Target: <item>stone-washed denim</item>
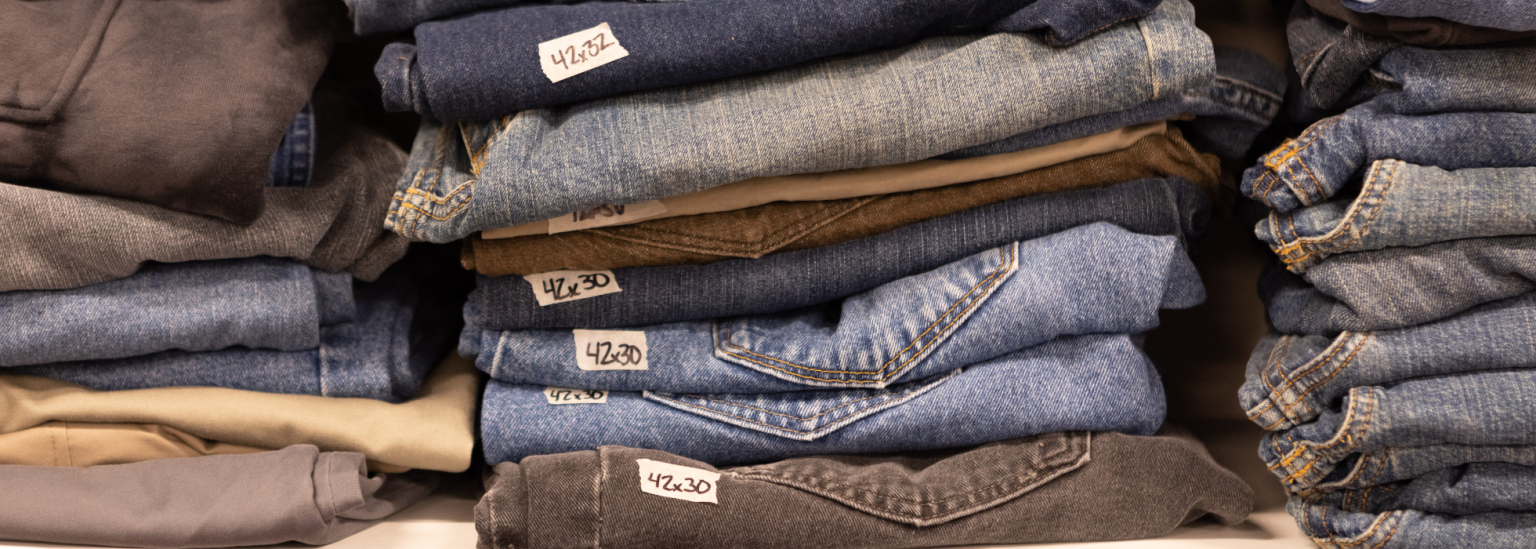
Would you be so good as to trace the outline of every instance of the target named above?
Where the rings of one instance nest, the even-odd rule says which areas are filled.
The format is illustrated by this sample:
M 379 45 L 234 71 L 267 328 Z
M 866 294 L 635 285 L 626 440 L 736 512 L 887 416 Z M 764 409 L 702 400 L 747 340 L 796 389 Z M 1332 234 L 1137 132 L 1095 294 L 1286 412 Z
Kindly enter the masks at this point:
M 1385 386 L 1361 386 L 1350 389 L 1342 399 L 1321 412 L 1314 421 L 1265 435 L 1259 450 L 1260 456 L 1292 493 L 1306 493 L 1316 486 L 1347 474 L 1358 454 L 1406 448 L 1458 445 L 1475 449 L 1464 453 L 1465 462 L 1483 461 L 1476 448 L 1536 445 L 1536 376 L 1536 369 L 1524 369 L 1479 371 L 1412 379 Z
M 1136 233 L 1177 236 L 1186 247 L 1204 233 L 1210 202 L 1194 184 L 1177 178 L 1140 180 L 1106 188 L 1027 196 L 909 225 L 886 233 L 829 246 L 769 255 L 758 259 L 727 260 L 699 266 L 638 267 L 612 270 L 621 292 L 539 307 L 531 284 L 522 277 L 480 277 L 465 309 L 466 322 L 486 330 L 516 330 L 534 328 L 597 328 L 644 325 L 745 315 L 768 314 L 819 304 L 867 290 L 896 279 L 932 270 L 982 251 L 1100 221 L 1112 223 Z
M 1209 38 L 1192 26 L 1193 10 L 1186 0 L 1168 0 L 1140 21 L 1118 25 L 1068 48 L 1054 48 L 1029 35 L 1005 33 L 928 39 L 902 48 L 822 60 L 775 71 L 702 84 L 635 93 L 561 108 L 524 111 L 494 122 L 445 125 L 427 120 L 417 137 L 408 169 L 401 180 L 385 226 L 411 239 L 439 242 L 453 241 L 476 231 L 542 220 L 607 204 L 626 204 L 689 193 L 749 178 L 894 164 L 925 159 L 1067 121 L 1128 108 L 1207 84 L 1215 70 Z
M 1376 160 L 1393 159 L 1450 169 L 1474 167 L 1536 167 L 1536 153 L 1522 144 L 1536 137 L 1531 113 L 1536 113 L 1536 72 L 1527 68 L 1536 65 L 1536 48 L 1470 49 L 1429 49 L 1404 47 L 1387 54 L 1372 73 L 1390 82 L 1392 89 L 1339 115 L 1318 121 L 1294 139 L 1289 139 L 1244 173 L 1242 192 L 1282 212 L 1323 202 L 1343 189 L 1365 166 Z
M 490 463 L 519 460 L 531 455 L 558 453 L 614 445 L 657 449 L 714 464 L 760 462 L 795 456 L 834 453 L 875 453 L 959 447 L 1036 434 L 1073 430 L 1105 430 L 1149 436 L 1161 425 L 1166 407 L 1159 373 L 1139 348 L 1137 335 L 1100 335 L 1063 337 L 942 375 L 879 389 L 854 389 L 755 394 L 693 394 L 650 392 L 607 392 L 605 403 L 549 404 L 542 386 L 520 385 L 490 380 L 482 407 L 481 429 L 485 458 Z
M 1406 17 L 1436 17 L 1477 26 L 1519 31 L 1536 30 L 1536 10 L 1532 10 L 1528 0 L 1345 0 L 1344 5 L 1356 11 Z
M 1494 511 L 1463 516 L 1429 513 L 1416 510 L 1400 510 L 1378 514 L 1345 511 L 1328 504 L 1312 504 L 1294 498 L 1287 506 L 1288 512 L 1296 518 L 1304 533 L 1323 549 L 1441 549 L 1452 548 L 1479 549 L 1488 548 L 1511 549 L 1528 548 L 1536 537 L 1536 512 Z
M 1296 1 L 1286 25 L 1287 43 L 1301 87 L 1297 96 L 1311 108 L 1326 109 L 1334 107 L 1344 98 L 1367 71 L 1386 54 L 1401 46 L 1401 41 L 1373 35 L 1339 20 L 1321 14 L 1302 1 Z
M 1306 498 L 1312 504 L 1327 504 L 1344 511 L 1374 513 L 1408 510 L 1455 515 L 1470 515 L 1498 511 L 1536 511 L 1536 468 L 1512 463 L 1484 462 L 1437 470 L 1406 480 L 1358 489 L 1344 490 Z
M 530 109 L 554 107 L 623 94 L 747 75 L 829 57 L 900 46 L 934 36 L 1047 30 L 1046 43 L 1058 47 L 1152 11 L 1162 0 L 1064 1 L 1008 0 L 848 0 L 831 3 L 808 0 L 784 0 L 768 3 L 746 0 L 715 0 L 707 2 L 638 2 L 604 1 L 567 4 L 529 3 L 415 26 L 413 43 L 393 43 L 383 51 L 374 72 L 382 85 L 384 107 L 393 111 L 412 111 L 444 121 L 484 121 Z M 539 44 L 604 24 L 612 28 L 608 40 L 627 50 L 628 56 L 555 83 L 545 74 Z
M 267 187 L 308 187 L 313 177 L 316 148 L 318 144 L 318 132 L 312 104 L 306 104 L 296 116 L 283 136 L 269 163 Z
M 1399 40 L 1406 44 L 1427 47 L 1477 46 L 1536 37 L 1536 31 L 1512 31 L 1469 25 L 1440 18 L 1428 17 L 1420 18 L 1391 16 L 1358 12 L 1345 7 L 1344 0 L 1306 0 L 1307 4 L 1320 13 L 1346 22 L 1351 26 L 1374 35 Z
M 1512 368 L 1528 368 L 1536 364 L 1536 295 L 1528 295 L 1489 304 L 1442 321 L 1402 329 L 1371 332 L 1343 332 L 1336 336 L 1271 334 L 1262 339 L 1249 360 L 1247 380 L 1238 394 L 1249 418 L 1269 430 L 1290 429 L 1312 421 L 1331 410 L 1337 400 L 1356 387 L 1389 386 L 1406 379 Z
M 1512 236 L 1456 240 L 1415 247 L 1400 247 L 1338 255 L 1308 269 L 1303 278 L 1274 265 L 1260 276 L 1259 291 L 1275 328 L 1283 333 L 1320 334 L 1402 328 L 1443 319 L 1476 306 L 1536 291 L 1536 236 Z
M 1536 219 L 1531 207 L 1536 201 L 1536 166 L 1519 168 L 1466 168 L 1453 171 L 1395 160 L 1374 161 L 1366 170 L 1359 197 L 1339 199 L 1283 213 L 1274 212 L 1255 226 L 1255 234 L 1271 248 L 1290 271 L 1300 273 L 1334 255 L 1392 247 L 1417 246 L 1467 238 L 1536 234 Z
M 322 328 L 318 347 L 295 352 L 237 347 L 205 352 L 167 351 L 133 358 L 27 366 L 5 369 L 6 373 L 41 376 L 66 381 L 101 391 L 180 386 L 208 386 L 274 393 L 367 398 L 392 402 L 405 401 L 417 392 L 429 368 L 445 355 L 458 328 L 454 301 L 434 291 L 418 289 L 423 284 L 404 263 L 389 271 L 377 282 L 355 284 L 356 320 Z
M 0 292 L 0 324 L 6 327 L 6 337 L 0 341 L 0 367 L 70 361 L 132 357 L 166 350 L 209 351 L 237 345 L 289 351 L 318 348 L 322 327 L 352 321 L 356 313 L 350 275 L 325 273 L 296 262 L 271 258 L 244 259 L 152 265 L 125 279 L 69 290 Z
M 466 355 L 479 354 L 477 366 L 499 380 L 515 383 L 613 390 L 718 393 L 763 393 L 834 388 L 876 389 L 938 375 L 1064 335 L 1098 333 L 1141 333 L 1157 326 L 1159 308 L 1186 308 L 1204 300 L 1198 275 L 1176 238 L 1139 235 L 1109 224 L 1098 223 L 1037 239 L 988 250 L 934 270 L 897 280 L 838 302 L 777 315 L 645 326 L 648 370 L 583 371 L 577 368 L 579 350 L 570 331 L 482 331 L 466 328 Z

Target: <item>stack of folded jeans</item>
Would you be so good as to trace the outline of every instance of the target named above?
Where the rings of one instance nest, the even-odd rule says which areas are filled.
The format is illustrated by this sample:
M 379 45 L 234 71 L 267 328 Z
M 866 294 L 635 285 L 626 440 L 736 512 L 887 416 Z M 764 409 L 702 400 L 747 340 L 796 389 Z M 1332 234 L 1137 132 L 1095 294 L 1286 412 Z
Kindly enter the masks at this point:
M 0 506 L 0 538 L 169 547 L 334 540 L 347 535 L 430 493 L 436 476 L 407 470 L 468 468 L 475 387 L 451 396 L 471 404 L 451 407 L 462 418 L 428 421 L 458 440 L 432 445 L 437 434 L 417 436 L 437 457 L 386 450 L 403 442 L 360 420 L 387 444 L 358 441 L 287 423 L 286 410 L 248 406 L 193 419 L 199 396 L 210 390 L 229 402 L 268 397 L 321 397 L 408 408 L 457 335 L 462 297 L 434 263 L 405 259 L 408 241 L 380 226 L 406 156 L 395 144 L 330 112 L 317 92 L 342 12 L 337 5 L 299 0 L 240 2 L 104 0 L 0 5 L 0 62 L 6 67 L 0 85 L 0 207 L 23 214 L 0 229 L 0 327 L 0 481 L 8 495 Z M 229 489 L 248 490 L 244 505 L 231 505 Z M 102 508 L 120 509 L 117 519 L 96 513 Z M 68 517 L 93 516 L 90 528 Z
M 1347 110 L 1319 121 L 1266 156 L 1244 175 L 1243 192 L 1271 209 L 1255 232 L 1277 254 L 1279 263 L 1259 281 L 1275 330 L 1253 353 L 1241 398 L 1250 418 L 1270 431 L 1259 452 L 1292 495 L 1289 509 L 1309 536 L 1325 547 L 1527 547 L 1536 535 L 1536 413 L 1532 356 L 1536 358 L 1536 215 L 1536 72 L 1536 23 L 1529 9 L 1505 3 L 1309 0 L 1295 9 L 1290 30 L 1299 73 L 1314 108 Z
M 499 468 L 476 515 L 483 547 L 561 546 L 598 539 L 625 546 L 815 546 L 817 536 L 743 539 L 738 525 L 763 509 L 822 505 L 840 518 L 850 547 L 1147 538 L 1207 514 L 1229 522 L 1246 516 L 1250 493 L 1191 442 L 1157 436 L 1166 409 L 1159 374 L 1139 346 L 1161 309 L 1193 307 L 1205 294 L 1187 252 L 1204 230 L 1220 162 L 1191 143 L 1236 156 L 1278 111 L 1283 76 L 1250 53 L 1213 50 L 1185 0 L 1140 2 L 922 1 L 519 4 L 505 1 L 421 2 L 349 1 L 359 32 L 413 29 L 414 42 L 390 45 L 375 67 L 389 108 L 425 115 L 385 225 L 412 240 L 464 240 L 463 263 L 480 274 L 465 309 L 460 351 L 493 377 L 484 394 L 480 426 L 485 459 Z M 1089 521 L 1035 529 L 1004 525 L 1089 503 L 1071 493 L 1096 487 L 1096 475 L 1144 478 L 1134 505 L 1096 509 L 1125 528 L 1096 528 Z M 661 529 L 644 517 L 660 513 L 682 526 L 691 512 L 724 530 Z M 1145 469 L 1111 457 L 1139 452 L 1170 456 Z M 1209 479 L 1174 491 L 1173 469 Z M 1156 500 L 1164 512 L 1140 515 L 1127 510 Z M 684 509 L 664 497 L 716 504 Z

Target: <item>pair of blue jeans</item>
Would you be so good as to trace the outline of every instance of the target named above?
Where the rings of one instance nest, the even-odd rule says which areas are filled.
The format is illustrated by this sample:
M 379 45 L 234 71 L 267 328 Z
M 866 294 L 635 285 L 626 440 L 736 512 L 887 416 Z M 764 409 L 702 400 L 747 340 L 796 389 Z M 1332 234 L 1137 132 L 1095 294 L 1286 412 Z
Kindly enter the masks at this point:
M 169 350 L 208 351 L 234 346 L 291 351 L 318 348 L 323 327 L 352 321 L 356 314 L 350 274 L 325 273 L 293 261 L 260 257 L 243 259 L 149 265 L 128 278 L 69 290 L 0 292 L 0 325 L 7 326 L 7 336 L 0 344 L 0 367 L 82 360 L 125 358 Z
M 1325 504 L 1348 512 L 1382 513 L 1405 510 L 1462 516 L 1501 511 L 1536 512 L 1536 468 L 1514 463 L 1487 462 L 1466 464 L 1425 473 L 1411 479 L 1364 488 L 1333 492 L 1307 499 L 1314 505 Z
M 487 463 L 516 462 L 527 456 L 584 450 L 609 445 L 656 449 L 713 464 L 760 462 L 802 455 L 894 452 L 967 446 L 1035 434 L 1076 430 L 1108 430 L 1139 435 L 1150 435 L 1162 424 L 1166 403 L 1158 373 L 1140 349 L 1138 336 L 1122 335 L 1066 336 L 945 374 L 879 389 L 856 389 L 754 394 L 697 394 L 648 392 L 607 392 L 603 403 L 549 404 L 544 387 L 489 381 L 482 407 L 481 433 Z
M 901 46 L 930 37 L 995 32 L 1018 33 L 1045 30 L 1048 45 L 1063 46 L 1113 25 L 1149 14 L 1162 0 L 1132 0 L 1051 2 L 1032 0 L 847 0 L 831 3 L 808 0 L 784 0 L 768 3 L 743 0 L 713 1 L 529 3 L 416 25 L 412 42 L 388 45 L 375 68 L 388 111 L 412 111 L 444 121 L 484 121 L 526 110 L 559 106 L 635 92 L 741 76 L 836 56 Z M 585 31 L 587 39 L 598 34 L 589 30 L 606 23 L 610 29 L 600 42 L 615 44 L 629 53 L 624 57 L 554 83 L 546 74 L 541 43 Z M 353 2 L 359 27 L 369 22 L 370 2 Z M 572 64 L 577 52 L 600 55 L 602 45 L 570 51 Z
M 1451 170 L 1394 160 L 1373 161 L 1366 170 L 1359 195 L 1351 199 L 1340 199 L 1287 212 L 1274 212 L 1255 226 L 1255 234 L 1271 248 L 1290 271 L 1301 273 L 1335 255 L 1397 247 L 1418 246 L 1461 239 L 1536 234 L 1536 216 L 1531 215 L 1530 204 L 1536 204 L 1536 164 L 1519 168 L 1467 168 Z M 1526 147 L 1536 156 L 1536 149 Z
M 1528 2 L 1521 0 L 1344 0 L 1344 6 L 1359 12 L 1404 17 L 1435 17 L 1477 26 L 1517 31 L 1536 30 L 1536 10 L 1532 10 Z
M 434 287 L 422 289 L 424 282 L 407 262 L 394 266 L 375 283 L 358 283 L 353 287 L 356 311 L 353 321 L 321 328 L 318 347 L 291 351 L 235 347 L 201 353 L 175 350 L 122 359 L 67 362 L 9 368 L 5 372 L 58 379 L 102 391 L 177 386 L 206 386 L 274 393 L 363 398 L 399 402 L 413 397 L 428 371 L 448 350 L 459 326 L 453 300 Z
M 1270 334 L 1261 341 L 1249 359 L 1247 381 L 1240 390 L 1240 401 L 1250 419 L 1269 430 L 1289 429 L 1316 420 L 1355 387 L 1390 386 L 1403 380 L 1490 370 L 1529 368 L 1536 365 L 1536 295 L 1527 295 L 1489 304 L 1438 322 L 1400 329 L 1380 331 L 1346 331 L 1335 336 Z
M 1305 534 L 1324 549 L 1351 549 L 1365 547 L 1376 549 L 1515 548 L 1530 547 L 1532 536 L 1536 536 L 1536 513 L 1515 511 L 1493 511 L 1462 516 L 1430 513 L 1416 510 L 1400 510 L 1377 514 L 1345 511 L 1325 503 L 1314 503 L 1293 499 L 1287 506 L 1288 513 L 1295 517 Z
M 578 356 L 586 352 L 570 331 L 483 331 L 466 328 L 461 355 L 479 354 L 476 365 L 496 379 L 513 383 L 611 390 L 719 393 L 766 393 L 834 388 L 877 389 L 941 374 L 1065 335 L 1100 333 L 1140 333 L 1156 327 L 1160 308 L 1186 308 L 1204 301 L 1199 277 L 1176 238 L 1139 235 L 1109 224 L 1099 223 L 1024 242 L 1003 245 L 927 272 L 899 279 L 837 302 L 781 314 L 643 326 L 646 347 L 647 370 L 580 370 Z
M 930 158 L 1075 119 L 1123 110 L 1207 84 L 1215 68 L 1209 39 L 1193 26 L 1193 10 L 1186 0 L 1168 0 L 1143 19 L 1115 26 L 1067 48 L 1055 48 L 1029 35 L 1007 33 L 931 38 L 902 48 L 827 59 L 744 77 L 636 93 L 559 108 L 523 111 L 494 122 L 451 124 L 425 120 L 384 224 L 411 239 L 441 242 L 456 240 L 476 231 L 547 219 L 607 204 L 627 204 L 690 193 L 754 177 L 809 173 L 894 164 Z
M 1445 318 L 1483 304 L 1536 292 L 1536 236 L 1507 236 L 1456 240 L 1412 247 L 1395 247 L 1374 251 L 1339 254 L 1309 268 L 1301 277 L 1275 265 L 1266 269 L 1259 280 L 1259 294 L 1267 306 L 1272 325 L 1281 332 L 1299 334 L 1330 334 L 1342 331 L 1362 331 L 1404 328 Z
M 471 295 L 464 313 L 468 324 L 491 331 L 539 328 L 606 328 L 773 313 L 820 304 L 862 292 L 894 280 L 932 270 L 982 251 L 1018 241 L 1033 239 L 1090 223 L 1108 222 L 1140 234 L 1176 236 L 1186 248 L 1204 233 L 1210 202 L 1199 188 L 1181 178 L 1140 180 L 1105 188 L 1027 196 L 913 224 L 889 232 L 830 246 L 773 254 L 756 259 L 734 259 L 696 266 L 633 267 L 612 270 L 612 277 L 622 292 L 539 307 L 534 286 L 522 277 L 478 277 L 478 287 Z

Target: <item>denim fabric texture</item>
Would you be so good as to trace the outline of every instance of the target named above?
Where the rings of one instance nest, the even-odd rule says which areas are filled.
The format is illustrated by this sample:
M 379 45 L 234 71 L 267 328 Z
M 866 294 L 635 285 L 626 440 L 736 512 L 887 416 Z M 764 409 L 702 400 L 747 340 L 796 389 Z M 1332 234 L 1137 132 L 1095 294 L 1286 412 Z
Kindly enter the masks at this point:
M 1261 274 L 1258 290 L 1276 330 L 1299 334 L 1330 334 L 1342 331 L 1364 331 L 1402 328 L 1441 319 L 1484 304 L 1536 292 L 1536 236 L 1514 236 L 1464 239 L 1414 247 L 1398 247 L 1369 252 L 1348 253 L 1334 256 L 1308 269 L 1303 278 L 1274 265 Z
M 1536 216 L 1531 215 L 1530 204 L 1536 204 L 1536 167 L 1516 168 L 1466 168 L 1453 171 L 1394 160 L 1372 162 L 1366 173 L 1358 198 L 1336 200 L 1283 213 L 1273 213 L 1256 225 L 1255 232 L 1292 272 L 1301 273 L 1334 255 L 1394 247 L 1417 246 L 1459 239 L 1536 234 Z
M 648 370 L 577 370 L 578 350 L 570 331 L 528 331 L 482 332 L 467 326 L 463 338 L 479 338 L 477 366 L 497 379 L 513 383 L 610 390 L 721 393 L 763 393 L 831 388 L 880 388 L 941 374 L 1067 334 L 1138 333 L 1157 327 L 1159 308 L 1186 308 L 1204 301 L 1198 275 L 1176 238 L 1139 235 L 1100 222 L 1042 238 L 989 250 L 928 272 L 903 278 L 833 303 L 785 314 L 646 326 Z
M 1322 412 L 1314 421 L 1265 435 L 1258 453 L 1291 493 L 1304 493 L 1347 472 L 1357 454 L 1444 445 L 1482 447 L 1536 446 L 1536 429 L 1529 428 L 1536 419 L 1536 370 L 1528 369 L 1478 371 L 1408 380 L 1385 386 L 1361 386 L 1350 389 L 1339 403 Z M 1463 454 L 1467 462 L 1482 461 L 1475 450 Z
M 796 456 L 833 453 L 872 453 L 951 448 L 1037 434 L 1074 430 L 1102 430 L 1149 436 L 1161 425 L 1166 408 L 1161 382 L 1155 368 L 1139 348 L 1139 338 L 1127 335 L 1066 336 L 942 375 L 879 389 L 855 389 L 756 394 L 709 394 L 610 392 L 602 404 L 549 405 L 542 387 L 489 381 L 482 407 L 481 430 L 486 462 L 518 461 L 528 456 L 583 450 L 606 445 L 652 448 L 713 464 L 760 462 Z
M 321 328 L 318 348 L 290 351 L 237 347 L 205 352 L 167 351 L 133 358 L 82 362 L 67 362 L 10 368 L 5 372 L 63 380 L 97 390 L 117 390 L 183 386 L 207 386 L 274 393 L 365 398 L 399 403 L 415 394 L 427 372 L 449 349 L 457 326 L 454 301 L 419 297 L 437 293 L 418 289 L 423 284 L 404 263 L 373 283 L 358 283 L 354 288 L 356 315 L 354 321 Z
M 318 134 L 312 104 L 305 104 L 302 110 L 297 114 L 282 138 L 270 161 L 267 187 L 307 187 L 313 179 L 314 163 L 318 139 Z
M 1315 420 L 1355 387 L 1386 386 L 1414 378 L 1455 375 L 1463 372 L 1526 368 L 1536 365 L 1536 296 L 1524 296 L 1486 305 L 1448 319 L 1402 329 L 1368 332 L 1343 332 L 1336 336 L 1271 334 L 1262 340 L 1249 360 L 1247 381 L 1238 394 L 1250 419 L 1269 430 L 1289 429 Z
M 748 178 L 885 165 L 925 159 L 1086 116 L 1124 110 L 1158 98 L 1174 96 L 1208 83 L 1215 69 L 1210 41 L 1192 25 L 1192 7 L 1184 0 L 1167 0 L 1143 20 L 1118 25 L 1068 48 L 1054 48 L 1029 35 L 1007 33 L 929 39 L 902 48 L 822 60 L 767 73 L 696 85 L 643 92 L 561 108 L 524 111 L 496 122 L 451 124 L 425 120 L 385 225 L 411 239 L 442 242 L 460 239 L 475 231 L 542 220 L 607 204 L 626 204 L 689 193 Z
M 1472 25 L 1518 31 L 1536 30 L 1536 13 L 1525 0 L 1344 0 L 1344 6 L 1359 12 L 1404 17 L 1436 17 Z
M 934 36 L 1046 30 L 1045 43 L 1060 47 L 1098 31 L 1150 13 L 1162 0 L 1063 1 L 1007 0 L 845 0 L 834 4 L 812 0 L 783 0 L 767 3 L 745 0 L 669 2 L 598 1 L 565 4 L 528 3 L 415 26 L 413 43 L 395 43 L 386 48 L 375 67 L 386 110 L 415 112 L 444 121 L 484 121 L 531 109 L 554 107 L 628 93 L 717 80 L 786 67 L 828 57 L 901 46 Z M 629 52 L 626 57 L 555 83 L 546 74 L 539 44 L 604 24 L 610 25 L 612 40 Z
M 929 271 L 985 250 L 1066 230 L 1073 227 L 1103 221 L 1143 234 L 1176 236 L 1186 247 L 1204 233 L 1210 202 L 1199 188 L 1182 179 L 1143 179 L 1106 188 L 1028 196 L 925 221 L 874 236 L 825 247 L 769 255 L 762 258 L 720 261 L 706 265 L 626 268 L 612 271 L 621 292 L 541 307 L 537 303 L 532 285 L 522 277 L 477 277 L 478 285 L 465 308 L 466 322 L 485 330 L 516 330 L 534 328 L 606 328 L 773 313 L 819 304 L 861 292 L 897 279 Z
M 151 265 L 128 278 L 72 290 L 0 292 L 0 325 L 6 326 L 7 337 L 0 344 L 0 366 L 130 357 L 168 350 L 206 351 L 235 346 L 293 351 L 318 348 L 322 327 L 352 321 L 356 313 L 350 275 L 324 273 L 295 262 L 270 258 Z
M 1462 516 L 1430 513 L 1414 510 L 1401 510 L 1378 514 L 1345 511 L 1325 504 L 1312 504 L 1293 498 L 1286 509 L 1298 522 L 1305 533 L 1323 549 L 1351 549 L 1365 547 L 1376 549 L 1443 549 L 1448 547 L 1483 548 L 1527 548 L 1536 532 L 1536 512 L 1497 511 Z
M 1335 108 L 1369 69 L 1387 53 L 1401 46 L 1401 41 L 1374 35 L 1337 19 L 1322 15 L 1300 0 L 1294 3 L 1286 29 L 1288 47 L 1301 85 L 1300 96 L 1310 107 L 1324 109 Z
M 1353 27 L 1373 35 L 1395 39 L 1411 45 L 1428 47 L 1465 46 L 1480 45 L 1529 38 L 1536 36 L 1532 31 L 1521 32 L 1468 25 L 1434 17 L 1419 18 L 1397 17 L 1363 13 L 1351 10 L 1344 6 L 1344 0 L 1305 0 L 1313 9 L 1332 18 L 1343 20 Z
M 1476 463 L 1424 473 L 1409 480 L 1383 484 L 1366 488 L 1335 492 L 1308 499 L 1314 504 L 1327 504 L 1345 511 L 1373 513 L 1407 510 L 1462 516 L 1501 511 L 1536 511 L 1536 468 L 1516 464 L 1515 463 Z

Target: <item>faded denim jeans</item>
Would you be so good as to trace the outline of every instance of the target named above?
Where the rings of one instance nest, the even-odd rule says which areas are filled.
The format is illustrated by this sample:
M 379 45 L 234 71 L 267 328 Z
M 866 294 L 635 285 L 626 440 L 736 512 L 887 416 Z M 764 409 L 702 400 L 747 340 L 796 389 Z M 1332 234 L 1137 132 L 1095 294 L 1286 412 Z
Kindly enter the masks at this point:
M 931 38 L 902 48 L 828 59 L 734 79 L 637 93 L 560 108 L 524 111 L 493 122 L 445 125 L 427 120 L 417 137 L 407 172 L 402 177 L 385 226 L 411 239 L 442 242 L 460 239 L 475 231 L 538 221 L 607 204 L 628 204 L 689 193 L 753 177 L 818 172 L 901 163 L 930 158 L 1083 117 L 1122 110 L 1206 84 L 1215 70 L 1210 41 L 1193 26 L 1193 10 L 1186 0 L 1167 0 L 1145 18 L 1113 27 L 1067 48 L 1055 48 L 1029 35 L 1009 33 Z
M 1536 11 L 1531 10 L 1529 4 L 1521 0 L 1345 0 L 1345 6 L 1360 12 L 1407 17 L 1436 17 L 1478 26 L 1520 31 L 1527 30 L 1536 30 Z

